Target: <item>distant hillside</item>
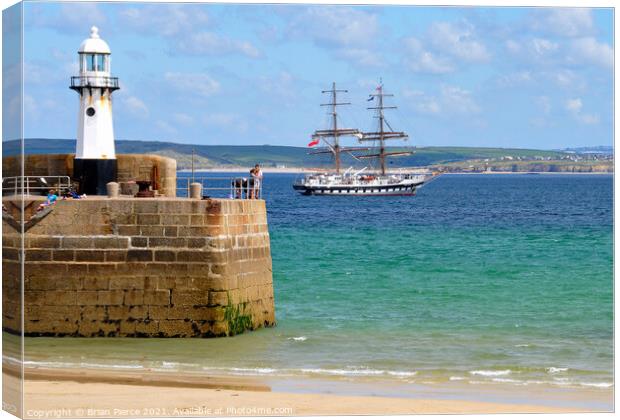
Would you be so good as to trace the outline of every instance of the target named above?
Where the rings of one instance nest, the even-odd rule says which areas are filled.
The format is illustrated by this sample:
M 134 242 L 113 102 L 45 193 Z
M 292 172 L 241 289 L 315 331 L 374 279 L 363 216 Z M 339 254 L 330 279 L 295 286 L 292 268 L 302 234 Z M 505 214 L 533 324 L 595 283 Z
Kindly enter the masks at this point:
M 196 153 L 195 164 L 197 168 L 236 166 L 249 166 L 259 163 L 266 166 L 307 167 L 325 166 L 329 161 L 329 157 L 322 155 L 308 155 L 309 149 L 302 147 L 261 145 L 243 146 L 209 145 L 194 145 L 152 141 L 116 140 L 117 153 L 152 153 L 171 157 L 177 159 L 179 169 L 190 167 L 192 150 Z M 559 159 L 567 155 L 562 152 L 527 149 L 479 148 L 467 147 L 426 147 L 415 149 L 415 155 L 393 160 L 399 166 L 423 166 L 444 164 L 463 161 L 484 159 L 497 160 L 507 156 L 529 158 L 548 158 Z M 34 138 L 25 140 L 25 154 L 72 153 L 75 149 L 75 139 L 44 139 Z M 20 151 L 19 140 L 2 142 L 3 156 L 18 155 Z M 359 165 L 352 157 L 345 155 L 343 159 L 343 165 Z

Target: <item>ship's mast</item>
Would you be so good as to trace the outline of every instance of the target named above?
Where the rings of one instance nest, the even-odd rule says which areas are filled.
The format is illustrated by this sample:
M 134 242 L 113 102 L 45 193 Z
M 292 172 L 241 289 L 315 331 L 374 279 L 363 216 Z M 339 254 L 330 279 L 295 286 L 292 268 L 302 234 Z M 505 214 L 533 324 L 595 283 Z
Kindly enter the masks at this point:
M 340 174 L 341 166 L 341 153 L 345 151 L 360 150 L 364 150 L 361 148 L 342 148 L 339 143 L 339 137 L 345 135 L 360 135 L 359 129 L 338 128 L 338 119 L 337 106 L 344 105 L 350 105 L 350 102 L 337 102 L 337 92 L 347 93 L 349 91 L 336 89 L 336 85 L 333 81 L 331 90 L 323 90 L 322 93 L 331 93 L 331 102 L 320 105 L 323 106 L 330 106 L 332 119 L 331 129 L 325 130 L 319 130 L 315 131 L 314 136 L 321 138 L 329 137 L 334 139 L 332 144 L 327 143 L 330 149 L 323 151 L 314 152 L 311 154 L 326 153 L 333 153 L 336 173 Z
M 363 133 L 363 137 L 360 141 L 379 141 L 379 153 L 375 154 L 358 156 L 360 158 L 371 158 L 378 157 L 380 161 L 381 174 L 386 175 L 386 156 L 399 156 L 410 155 L 410 152 L 386 152 L 385 141 L 395 139 L 404 139 L 409 136 L 403 132 L 394 132 L 385 119 L 384 109 L 396 109 L 396 106 L 384 106 L 384 97 L 391 97 L 395 95 L 391 94 L 384 94 L 383 89 L 382 81 L 379 85 L 376 89 L 377 93 L 371 94 L 369 100 L 377 100 L 377 106 L 366 108 L 370 110 L 376 110 L 379 121 L 379 131 L 373 132 Z M 390 131 L 385 131 L 386 124 Z

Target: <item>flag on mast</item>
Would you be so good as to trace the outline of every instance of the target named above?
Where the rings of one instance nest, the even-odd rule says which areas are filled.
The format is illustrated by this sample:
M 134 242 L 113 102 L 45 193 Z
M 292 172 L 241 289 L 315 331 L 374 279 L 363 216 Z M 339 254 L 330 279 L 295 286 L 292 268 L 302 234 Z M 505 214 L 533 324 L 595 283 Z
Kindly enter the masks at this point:
M 319 144 L 320 141 L 319 138 L 315 138 L 313 139 L 312 140 L 312 141 L 308 143 L 308 147 L 313 147 Z

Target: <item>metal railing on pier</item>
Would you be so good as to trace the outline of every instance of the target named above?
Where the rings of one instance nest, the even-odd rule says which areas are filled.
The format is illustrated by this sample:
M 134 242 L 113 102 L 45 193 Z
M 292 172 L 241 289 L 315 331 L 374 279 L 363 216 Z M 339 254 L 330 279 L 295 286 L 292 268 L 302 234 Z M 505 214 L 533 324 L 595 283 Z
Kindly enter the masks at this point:
M 2 178 L 2 191 L 3 195 L 18 195 L 22 194 L 29 195 L 43 195 L 47 194 L 49 190 L 54 189 L 60 194 L 62 194 L 71 188 L 71 180 L 69 176 L 17 176 L 15 177 L 8 177 Z
M 190 185 L 193 183 L 201 183 L 201 197 L 239 199 L 255 199 L 262 198 L 262 180 L 258 182 L 250 177 L 177 177 L 177 197 L 190 197 Z

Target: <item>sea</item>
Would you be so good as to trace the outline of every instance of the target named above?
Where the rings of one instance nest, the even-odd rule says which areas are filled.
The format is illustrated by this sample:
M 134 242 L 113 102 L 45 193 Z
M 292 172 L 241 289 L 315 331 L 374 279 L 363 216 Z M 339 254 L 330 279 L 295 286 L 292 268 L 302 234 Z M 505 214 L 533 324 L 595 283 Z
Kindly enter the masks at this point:
M 144 369 L 255 376 L 282 381 L 329 381 L 337 383 L 385 383 L 426 387 L 481 386 L 520 390 L 527 389 L 613 391 L 613 177 L 609 175 L 492 174 L 442 175 L 418 191 L 415 197 L 341 197 L 301 196 L 291 188 L 297 174 L 266 174 L 262 191 L 267 205 L 272 257 L 277 325 L 229 338 L 207 339 L 64 338 L 26 338 L 26 363 L 39 366 Z M 231 174 L 204 174 L 200 176 L 230 178 Z

